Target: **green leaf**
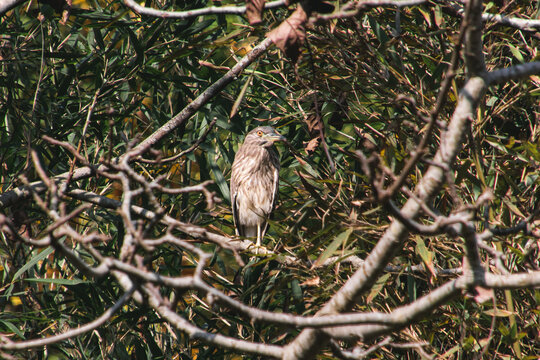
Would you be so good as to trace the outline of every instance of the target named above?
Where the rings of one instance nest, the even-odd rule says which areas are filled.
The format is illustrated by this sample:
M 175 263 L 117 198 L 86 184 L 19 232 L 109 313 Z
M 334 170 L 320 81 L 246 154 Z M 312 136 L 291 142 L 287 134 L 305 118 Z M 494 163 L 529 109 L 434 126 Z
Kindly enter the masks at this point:
M 495 309 L 491 309 L 484 311 L 484 315 L 485 314 L 489 316 L 502 317 L 508 317 L 512 315 L 514 315 L 514 313 L 510 311 L 504 309 L 494 308 Z
M 518 48 L 511 44 L 507 44 L 507 45 L 510 49 L 510 50 L 516 59 L 520 62 L 524 62 L 524 60 L 523 56 Z
M 25 272 L 36 264 L 40 261 L 44 259 L 54 251 L 54 247 L 49 247 L 44 250 L 40 252 L 18 270 L 14 275 L 12 279 L 12 283 L 13 282 L 17 279 Z
M 509 209 L 515 214 L 523 218 L 527 217 L 518 209 L 516 205 L 510 202 L 511 201 L 506 198 L 503 198 L 503 203 L 508 206 Z
M 24 281 L 31 282 L 44 283 L 62 285 L 76 285 L 84 283 L 89 283 L 89 281 L 87 281 L 80 279 L 69 279 L 55 278 L 57 279 L 51 278 L 27 278 L 29 279 L 24 279 Z
M 237 113 L 241 103 L 244 98 L 253 76 L 253 74 L 250 74 L 243 86 L 232 107 L 229 116 L 229 118 L 233 118 Z
M 214 179 L 219 188 L 221 192 L 221 194 L 226 200 L 230 202 L 230 192 L 228 184 L 221 170 L 218 166 L 215 160 L 211 154 L 208 154 L 208 161 L 210 165 Z
M 347 241 L 353 230 L 352 228 L 348 228 L 348 229 L 336 236 L 330 244 L 314 263 L 314 267 L 320 266 L 327 259 L 332 256 L 339 247 L 339 246 Z
M 428 250 L 422 237 L 418 236 L 417 236 L 415 240 L 416 242 L 416 252 L 422 259 L 424 263 L 429 269 L 434 276 L 435 276 L 436 272 L 433 265 L 433 254 L 432 252 Z
M 374 298 L 378 295 L 383 288 L 391 274 L 390 273 L 386 273 L 378 279 L 374 286 L 372 288 L 366 299 L 366 303 L 371 303 Z
M 23 333 L 19 330 L 20 329 L 10 322 L 4 320 L 0 320 L 1 325 L 2 324 L 22 339 L 25 339 L 25 337 Z
M 299 283 L 297 279 L 294 279 L 291 283 L 291 287 L 293 298 L 296 300 L 302 300 L 303 298 L 302 290 L 301 289 L 299 285 Z

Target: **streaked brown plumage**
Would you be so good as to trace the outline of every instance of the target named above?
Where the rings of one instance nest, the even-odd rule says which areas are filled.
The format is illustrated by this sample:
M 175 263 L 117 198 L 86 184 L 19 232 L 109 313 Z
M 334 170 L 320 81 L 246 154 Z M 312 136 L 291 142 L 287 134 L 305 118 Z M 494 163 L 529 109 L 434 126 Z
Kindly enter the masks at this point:
M 273 145 L 277 141 L 282 141 L 286 139 L 276 132 L 272 127 L 266 126 L 255 128 L 247 134 L 244 142 L 237 152 L 232 166 L 231 183 L 231 199 L 232 209 L 237 235 L 245 237 L 257 237 L 257 246 L 260 246 L 268 225 L 267 221 L 276 204 L 279 181 L 279 171 L 280 167 L 278 155 Z

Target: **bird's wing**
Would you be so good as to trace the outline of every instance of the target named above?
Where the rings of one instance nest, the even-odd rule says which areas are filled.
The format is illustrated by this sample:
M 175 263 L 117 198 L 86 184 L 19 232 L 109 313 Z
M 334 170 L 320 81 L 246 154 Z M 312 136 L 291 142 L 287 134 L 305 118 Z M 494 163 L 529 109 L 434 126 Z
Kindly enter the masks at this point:
M 235 226 L 235 231 L 237 236 L 241 235 L 239 232 L 239 223 L 237 207 L 237 191 L 235 182 L 232 177 L 231 179 L 230 188 L 230 195 L 232 211 L 234 224 Z
M 273 181 L 272 185 L 273 189 L 271 200 L 271 205 L 272 203 L 271 210 L 269 216 L 270 217 L 271 217 L 275 208 L 277 201 L 278 197 L 279 183 L 279 173 L 280 167 L 278 162 L 276 167 L 274 168 L 273 173 Z M 262 235 L 263 237 L 266 232 L 268 227 L 268 221 L 265 221 L 262 226 Z
M 272 202 L 272 206 L 271 211 L 273 212 L 274 209 L 276 205 L 278 197 L 279 185 L 279 172 L 280 168 L 278 163 L 277 167 L 274 169 L 273 174 L 273 185 Z

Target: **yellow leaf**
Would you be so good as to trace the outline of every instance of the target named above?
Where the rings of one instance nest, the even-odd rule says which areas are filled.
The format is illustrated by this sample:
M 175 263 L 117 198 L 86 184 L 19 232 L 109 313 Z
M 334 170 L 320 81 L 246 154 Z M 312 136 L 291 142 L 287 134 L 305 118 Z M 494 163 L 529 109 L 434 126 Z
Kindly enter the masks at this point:
M 508 317 L 512 315 L 514 315 L 514 313 L 507 310 L 496 308 L 492 309 L 490 309 L 484 312 L 484 314 L 491 316 L 500 317 Z
M 21 301 L 20 297 L 16 296 L 11 296 L 10 299 L 11 304 L 14 306 L 18 306 L 22 305 L 22 301 Z

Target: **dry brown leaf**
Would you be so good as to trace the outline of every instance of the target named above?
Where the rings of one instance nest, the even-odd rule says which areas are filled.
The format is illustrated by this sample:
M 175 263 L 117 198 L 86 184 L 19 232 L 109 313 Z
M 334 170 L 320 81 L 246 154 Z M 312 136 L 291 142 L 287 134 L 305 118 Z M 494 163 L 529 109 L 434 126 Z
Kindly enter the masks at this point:
M 320 137 L 316 137 L 316 138 L 311 139 L 308 143 L 305 148 L 306 153 L 310 154 L 314 152 L 319 145 L 320 143 Z
M 303 286 L 319 286 L 320 284 L 320 278 L 321 277 L 317 276 L 310 279 L 308 279 L 299 285 Z
M 262 14 L 264 9 L 265 1 L 266 0 L 246 0 L 246 16 L 250 25 L 254 25 L 258 24 L 262 22 Z
M 207 61 L 201 60 L 199 60 L 199 65 L 211 68 L 216 70 L 229 71 L 230 69 L 229 67 L 225 66 L 218 66 L 211 63 Z
M 303 7 L 299 5 L 290 17 L 284 21 L 276 28 L 269 32 L 268 36 L 276 46 L 277 46 L 284 52 L 287 57 L 296 62 L 300 53 L 300 48 L 303 44 L 305 39 L 305 28 L 304 26 L 308 19 L 308 16 Z
M 64 9 L 62 13 L 62 20 L 59 22 L 63 25 L 65 25 L 67 22 L 69 18 L 71 10 L 72 4 L 72 0 L 66 0 L 65 2 Z
M 480 304 L 485 302 L 490 301 L 494 298 L 494 290 L 492 289 L 486 288 L 479 286 L 475 286 L 472 291 L 474 300 L 478 303 Z
M 309 134 L 313 136 L 319 132 L 319 115 L 318 117 L 316 113 L 312 113 L 308 115 L 307 116 L 304 121 L 308 127 L 308 130 Z

